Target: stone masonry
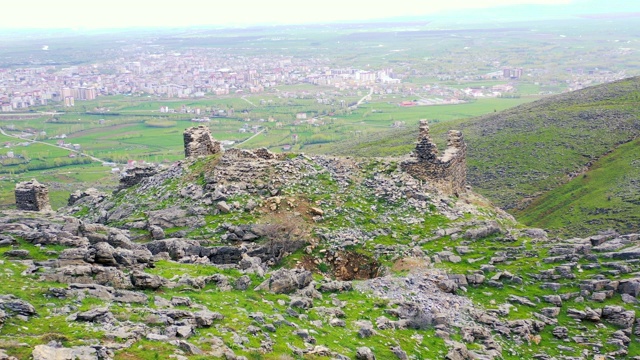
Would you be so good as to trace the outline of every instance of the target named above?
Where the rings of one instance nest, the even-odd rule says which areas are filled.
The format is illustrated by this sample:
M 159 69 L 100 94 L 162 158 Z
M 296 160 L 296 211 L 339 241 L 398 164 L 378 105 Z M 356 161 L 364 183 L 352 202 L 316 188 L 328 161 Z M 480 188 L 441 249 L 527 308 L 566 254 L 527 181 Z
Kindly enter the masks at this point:
M 211 155 L 221 152 L 222 148 L 220 142 L 213 139 L 209 128 L 203 125 L 192 127 L 185 130 L 183 134 L 185 155 L 186 158 Z
M 17 183 L 15 189 L 15 197 L 17 209 L 31 211 L 51 211 L 51 209 L 47 187 L 33 178 L 31 181 Z
M 447 148 L 441 156 L 438 156 L 438 149 L 431 139 L 427 120 L 423 119 L 420 122 L 420 132 L 413 159 L 405 161 L 401 164 L 402 169 L 415 177 L 426 181 L 434 185 L 442 191 L 449 194 L 458 195 L 466 190 L 466 146 L 461 132 L 456 130 L 450 130 L 448 133 L 448 141 Z
M 152 176 L 158 173 L 158 169 L 156 166 L 147 164 L 141 164 L 137 165 L 123 173 L 119 181 L 119 189 L 125 189 L 133 186 L 139 183 L 144 179 Z

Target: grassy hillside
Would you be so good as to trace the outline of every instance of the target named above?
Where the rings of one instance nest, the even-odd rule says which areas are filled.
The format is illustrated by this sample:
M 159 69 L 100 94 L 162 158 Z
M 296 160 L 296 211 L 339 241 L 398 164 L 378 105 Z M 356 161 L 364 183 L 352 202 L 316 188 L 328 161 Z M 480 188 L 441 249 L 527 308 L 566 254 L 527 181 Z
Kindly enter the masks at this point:
M 586 232 L 596 228 L 611 228 L 621 232 L 637 231 L 640 217 L 640 140 L 636 140 L 621 146 L 612 153 L 604 157 L 595 163 L 589 171 L 565 184 L 543 195 L 526 208 L 516 213 L 521 221 L 529 225 L 551 229 L 556 232 L 569 234 Z
M 496 113 L 468 120 L 463 120 L 432 125 L 432 132 L 437 139 L 445 130 L 452 128 L 461 129 L 469 146 L 468 153 L 469 181 L 477 191 L 492 199 L 499 206 L 520 215 L 527 221 L 538 224 L 553 224 L 543 218 L 551 213 L 540 211 L 542 202 L 538 201 L 529 214 L 528 206 L 531 202 L 544 194 L 565 184 L 575 177 L 579 176 L 599 159 L 621 145 L 637 137 L 640 132 L 640 108 L 640 78 L 631 78 L 620 81 L 547 98 Z M 366 140 L 350 144 L 340 144 L 328 151 L 332 153 L 369 156 L 381 156 L 398 155 L 411 151 L 417 133 L 415 128 L 391 132 L 385 132 Z M 594 221 L 591 216 L 571 220 L 586 222 L 579 227 L 571 228 L 575 231 L 588 229 L 593 230 L 609 227 L 608 222 Z M 617 193 L 612 182 L 604 181 L 602 185 L 608 188 L 599 190 L 606 194 Z M 623 177 L 622 168 L 615 168 L 614 172 Z M 553 227 L 559 227 L 567 223 L 555 221 Z M 601 205 L 593 205 L 597 208 L 608 207 Z M 619 215 L 628 218 L 624 212 Z
M 296 156 L 282 156 L 278 160 L 250 157 L 251 151 L 221 154 L 182 161 L 132 187 L 105 197 L 88 193 L 58 214 L 0 210 L 0 359 L 69 359 L 71 352 L 97 355 L 86 359 L 142 360 L 169 359 L 325 360 L 332 359 L 634 359 L 640 356 L 638 284 L 640 235 L 602 235 L 582 239 L 552 240 L 540 229 L 526 229 L 470 191 L 454 199 L 403 172 L 394 160 Z

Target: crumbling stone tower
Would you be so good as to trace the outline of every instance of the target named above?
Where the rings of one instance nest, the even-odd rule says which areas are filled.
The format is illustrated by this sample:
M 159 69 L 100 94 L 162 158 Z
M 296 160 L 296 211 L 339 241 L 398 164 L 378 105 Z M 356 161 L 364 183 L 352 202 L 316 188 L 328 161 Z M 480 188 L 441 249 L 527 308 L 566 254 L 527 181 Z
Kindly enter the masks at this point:
M 420 131 L 418 140 L 414 154 L 415 159 L 404 161 L 401 165 L 402 169 L 415 177 L 426 181 L 434 185 L 442 191 L 448 194 L 458 195 L 466 190 L 466 146 L 461 132 L 456 130 L 450 130 L 448 133 L 448 141 L 447 148 L 441 156 L 438 156 L 438 149 L 431 139 L 427 120 L 423 119 L 420 122 Z
M 15 189 L 15 197 L 17 209 L 31 211 L 50 211 L 52 210 L 50 205 L 47 187 L 33 178 L 31 181 L 17 183 Z
M 185 155 L 186 158 L 211 155 L 221 152 L 222 148 L 220 142 L 213 139 L 209 128 L 203 125 L 192 127 L 185 130 L 183 134 Z

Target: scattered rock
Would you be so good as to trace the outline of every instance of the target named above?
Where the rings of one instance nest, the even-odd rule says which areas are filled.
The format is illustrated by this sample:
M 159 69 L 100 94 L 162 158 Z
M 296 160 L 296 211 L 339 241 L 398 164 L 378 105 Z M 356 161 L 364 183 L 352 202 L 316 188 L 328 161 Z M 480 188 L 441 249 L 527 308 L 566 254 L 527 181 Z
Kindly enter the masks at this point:
M 271 277 L 257 287 L 255 290 L 267 290 L 276 294 L 285 293 L 290 293 L 296 290 L 304 288 L 312 282 L 312 275 L 310 271 L 299 269 L 280 269 L 271 273 Z
M 359 347 L 356 352 L 356 359 L 359 360 L 376 360 L 376 358 L 373 352 L 370 348 L 366 347 Z

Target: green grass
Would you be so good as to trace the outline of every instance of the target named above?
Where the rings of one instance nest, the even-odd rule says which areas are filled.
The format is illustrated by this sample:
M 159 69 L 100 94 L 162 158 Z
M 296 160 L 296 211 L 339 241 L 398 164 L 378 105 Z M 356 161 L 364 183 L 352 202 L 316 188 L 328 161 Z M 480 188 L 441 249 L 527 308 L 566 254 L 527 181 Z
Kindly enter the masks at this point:
M 462 130 L 467 144 L 468 181 L 476 191 L 486 196 L 499 206 L 523 218 L 528 223 L 557 229 L 566 227 L 566 234 L 587 236 L 596 231 L 622 225 L 623 231 L 638 231 L 638 210 L 634 204 L 633 190 L 628 187 L 637 177 L 636 168 L 630 165 L 608 166 L 608 180 L 599 175 L 593 186 L 580 186 L 592 182 L 590 173 L 585 180 L 576 179 L 563 190 L 543 196 L 569 182 L 569 173 L 581 172 L 585 166 L 606 155 L 620 144 L 629 141 L 639 135 L 640 113 L 636 104 L 640 98 L 639 77 L 625 80 L 552 97 L 476 118 L 437 122 L 432 121 L 431 136 L 442 151 L 445 145 L 444 133 L 449 129 Z M 316 146 L 308 150 L 333 154 L 365 156 L 400 156 L 413 150 L 417 135 L 416 126 L 409 126 L 405 129 L 382 131 L 328 146 Z M 633 145 L 625 145 L 623 153 L 637 154 Z M 587 200 L 585 205 L 578 205 L 578 199 L 571 198 L 572 194 Z M 609 216 L 599 216 L 599 208 L 609 212 Z M 624 157 L 626 162 L 632 161 L 632 157 Z M 615 199 L 630 196 L 626 201 Z M 556 216 L 565 211 L 564 216 Z
M 545 194 L 523 210 L 516 213 L 519 219 L 528 225 L 550 229 L 559 234 L 586 233 L 611 228 L 623 233 L 637 232 L 640 221 L 640 195 L 637 184 L 640 178 L 640 140 L 636 140 L 618 147 L 615 151 L 596 162 L 588 171 L 572 180 Z

